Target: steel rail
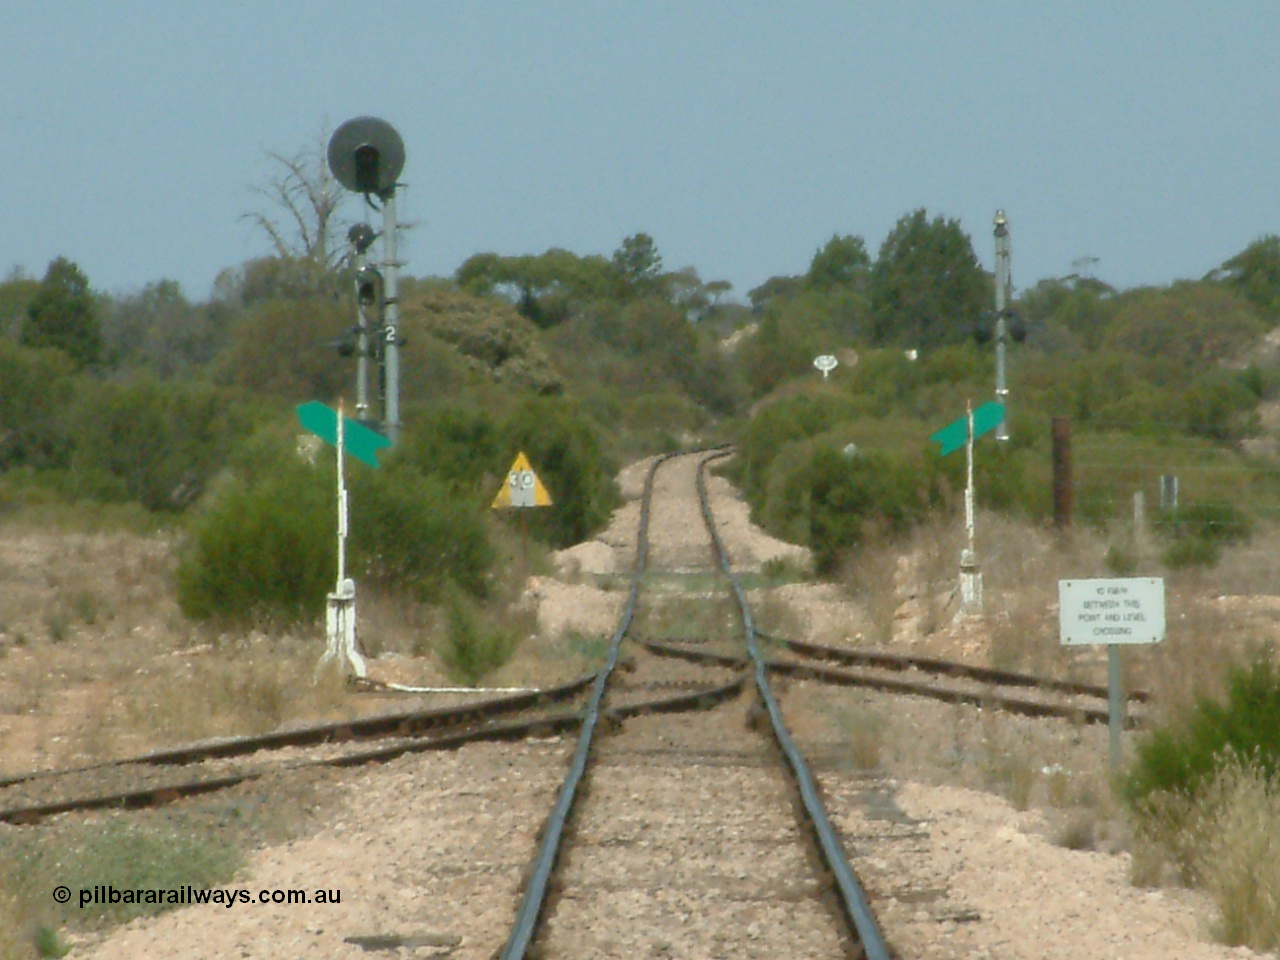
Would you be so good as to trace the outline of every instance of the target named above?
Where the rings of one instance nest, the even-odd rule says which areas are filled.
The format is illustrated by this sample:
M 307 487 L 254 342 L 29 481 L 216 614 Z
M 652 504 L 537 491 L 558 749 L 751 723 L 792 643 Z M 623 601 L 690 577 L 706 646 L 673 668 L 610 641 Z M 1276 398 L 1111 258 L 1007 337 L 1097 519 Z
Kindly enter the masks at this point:
M 552 874 L 561 850 L 561 844 L 589 759 L 595 733 L 601 717 L 601 705 L 607 686 L 620 657 L 620 648 L 633 620 L 642 580 L 648 561 L 648 531 L 654 481 L 659 466 L 678 454 L 672 453 L 656 458 L 647 473 L 642 494 L 635 555 L 628 598 L 610 643 L 606 664 L 596 676 L 583 716 L 582 728 L 568 771 L 542 832 L 542 839 L 525 886 L 509 938 L 498 955 L 499 960 L 524 960 L 535 936 L 545 908 Z
M 381 714 L 349 720 L 330 722 L 252 736 L 200 741 L 132 756 L 78 766 L 29 772 L 0 778 L 0 789 L 21 783 L 131 764 L 166 765 L 186 764 L 212 759 L 222 759 L 291 746 L 309 746 L 321 743 L 395 736 L 415 736 L 429 731 L 520 711 L 545 703 L 554 703 L 577 695 L 593 681 L 594 673 L 567 683 L 532 693 L 474 701 L 466 704 Z
M 843 649 L 760 632 L 756 634 L 763 639 L 781 644 L 796 653 L 816 659 L 822 659 L 849 665 L 868 666 L 897 671 L 918 670 L 922 672 L 958 677 L 1000 685 L 1032 687 L 1062 693 L 1097 697 L 1105 700 L 1110 696 L 1107 686 L 1038 677 L 1028 674 L 991 668 L 934 658 L 892 653 L 885 651 Z M 1144 690 L 1133 690 L 1128 693 L 1129 699 L 1138 702 L 1150 702 L 1151 694 Z
M 293 761 L 270 769 L 227 774 L 182 783 L 139 787 L 122 791 L 0 809 L 0 822 L 31 824 L 47 817 L 63 813 L 108 808 L 135 809 L 161 805 L 181 798 L 217 791 L 275 774 L 319 767 L 341 768 L 388 761 L 407 754 L 452 749 L 475 742 L 509 740 L 556 733 L 579 727 L 583 714 L 575 711 L 427 737 L 328 758 Z M 620 721 L 647 713 L 692 711 L 711 708 L 740 694 L 745 678 L 741 677 L 725 684 L 702 688 L 689 692 L 611 708 L 606 713 L 611 720 Z
M 769 672 L 836 685 L 855 686 L 896 694 L 922 697 L 954 704 L 965 704 L 1037 718 L 1059 718 L 1077 722 L 1107 724 L 1110 718 L 1109 709 L 1076 705 L 1053 704 L 1000 694 L 993 691 L 974 691 L 923 682 L 904 680 L 834 669 L 814 664 L 785 660 L 767 659 L 766 664 Z M 707 665 L 742 668 L 748 664 L 748 659 L 730 654 L 685 649 L 649 641 L 642 641 L 640 645 L 655 655 L 676 658 Z M 1138 729 L 1142 724 L 1141 717 L 1127 716 L 1126 722 L 1128 729 Z
M 847 858 L 844 848 L 821 799 L 815 779 L 785 724 L 780 707 L 768 681 L 768 663 L 759 648 L 751 612 L 744 590 L 734 572 L 727 552 L 717 529 L 706 487 L 706 466 L 714 459 L 730 455 L 727 450 L 702 460 L 698 466 L 697 485 L 703 515 L 720 569 L 728 579 L 739 606 L 747 648 L 753 663 L 754 679 L 761 700 L 769 716 L 774 736 L 794 777 L 806 815 L 811 825 L 820 854 L 831 874 L 842 911 L 859 940 L 862 953 L 867 960 L 892 960 L 892 956 L 865 894 Z

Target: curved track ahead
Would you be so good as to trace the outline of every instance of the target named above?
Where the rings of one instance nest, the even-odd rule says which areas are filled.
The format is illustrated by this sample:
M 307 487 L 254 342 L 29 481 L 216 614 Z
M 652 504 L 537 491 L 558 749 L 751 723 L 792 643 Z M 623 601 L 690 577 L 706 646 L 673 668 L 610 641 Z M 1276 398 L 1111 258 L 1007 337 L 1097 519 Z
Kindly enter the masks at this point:
M 892 956 L 821 799 L 817 784 L 785 725 L 780 706 L 770 687 L 767 665 L 758 647 L 750 609 L 718 534 L 705 483 L 706 463 L 732 452 L 723 448 L 698 454 L 697 488 L 700 507 L 716 563 L 736 603 L 745 646 L 751 659 L 759 718 L 765 718 L 792 789 L 793 805 L 775 795 L 772 809 L 794 807 L 817 863 L 802 897 L 806 899 L 829 898 L 838 906 L 839 936 L 821 949 L 880 960 Z M 630 592 L 622 615 L 611 639 L 607 661 L 594 683 L 570 767 L 546 821 L 508 940 L 499 956 L 505 960 L 518 960 L 531 954 L 546 916 L 559 914 L 550 904 L 553 891 L 562 899 L 574 898 L 573 879 L 562 877 L 573 844 L 569 839 L 583 813 L 581 799 L 595 757 L 611 748 L 596 749 L 604 705 L 635 615 L 649 560 L 649 535 L 655 475 L 672 456 L 656 459 L 645 481 Z M 611 769 L 595 774 L 592 795 L 603 794 Z M 657 811 L 641 810 L 634 796 L 625 815 L 657 818 Z M 741 806 L 762 800 L 753 794 L 719 799 Z M 787 831 L 769 825 L 774 845 Z M 695 820 L 706 811 L 687 810 L 679 815 Z M 727 817 L 739 811 L 729 808 L 718 815 Z M 564 944 L 557 944 L 556 955 L 563 955 Z M 793 912 L 801 908 L 798 902 L 786 908 Z M 706 918 L 690 917 L 690 923 L 699 923 Z M 749 931 L 754 940 L 760 931 Z

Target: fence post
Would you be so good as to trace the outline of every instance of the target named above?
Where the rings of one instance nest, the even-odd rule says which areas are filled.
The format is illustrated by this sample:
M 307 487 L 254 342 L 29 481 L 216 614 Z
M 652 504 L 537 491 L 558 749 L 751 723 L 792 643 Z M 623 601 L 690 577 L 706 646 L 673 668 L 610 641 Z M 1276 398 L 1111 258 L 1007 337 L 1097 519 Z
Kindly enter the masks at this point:
M 1070 417 L 1056 416 L 1052 418 L 1052 459 L 1054 526 L 1060 529 L 1068 529 L 1072 523 L 1074 494 L 1072 470 L 1072 433 Z

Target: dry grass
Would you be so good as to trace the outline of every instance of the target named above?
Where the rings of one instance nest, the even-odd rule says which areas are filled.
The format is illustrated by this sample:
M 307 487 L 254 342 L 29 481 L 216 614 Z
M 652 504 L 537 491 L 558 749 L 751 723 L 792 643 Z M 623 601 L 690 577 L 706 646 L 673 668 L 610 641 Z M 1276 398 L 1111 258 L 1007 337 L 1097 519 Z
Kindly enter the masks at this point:
M 753 597 L 752 610 L 753 620 L 757 631 L 783 637 L 800 637 L 804 635 L 803 619 L 778 589 L 758 590 Z
M 1280 528 L 1271 525 L 1259 526 L 1248 542 L 1223 547 L 1221 560 L 1212 568 L 1200 571 L 1192 570 L 1181 574 L 1179 578 L 1190 586 L 1198 584 L 1202 590 L 1231 595 L 1262 595 L 1280 593 Z
M 839 706 L 834 710 L 834 720 L 846 749 L 844 755 L 856 770 L 872 770 L 880 767 L 886 740 L 886 732 L 889 726 L 889 720 L 881 710 L 865 702 Z
M 1280 794 L 1256 769 L 1236 764 L 1226 766 L 1203 802 L 1200 821 L 1192 828 L 1202 839 L 1196 850 L 1195 869 L 1201 886 L 1211 895 L 1218 912 L 1217 934 L 1225 943 L 1265 950 L 1280 949 Z
M 1132 687 L 1140 686 L 1151 691 L 1154 698 L 1154 720 L 1165 722 L 1186 712 L 1200 695 L 1216 696 L 1222 693 L 1224 680 L 1229 666 L 1247 659 L 1257 637 L 1239 616 L 1183 589 L 1168 590 L 1166 601 L 1168 636 L 1162 644 L 1123 651 L 1125 670 Z
M 319 645 L 314 639 L 258 639 L 216 647 L 187 660 L 163 677 L 140 676 L 125 685 L 120 695 L 121 711 L 113 718 L 124 726 L 122 732 L 141 731 L 165 742 L 180 742 L 204 737 L 253 734 L 271 731 L 289 720 L 335 718 L 354 715 L 342 678 L 333 672 L 315 673 Z
M 684 595 L 673 593 L 654 593 L 642 594 L 637 609 L 633 635 L 660 641 L 675 639 L 702 637 L 717 639 L 734 636 L 739 628 L 736 603 L 722 586 L 714 595 Z
M 1176 883 L 1199 886 L 1208 893 L 1216 909 L 1216 936 L 1228 945 L 1244 945 L 1260 950 L 1280 949 L 1280 793 L 1266 776 L 1250 765 L 1234 761 L 1224 763 L 1211 785 L 1196 798 L 1161 796 L 1150 803 L 1135 843 L 1130 879 L 1138 886 Z
M 51 821 L 40 827 L 0 831 L 0 960 L 30 960 L 57 955 L 56 946 L 73 946 L 96 931 L 128 919 L 132 913 L 161 913 L 166 907 L 121 905 L 80 909 L 76 889 L 109 883 L 119 888 L 171 888 L 186 883 L 199 887 L 216 886 L 231 881 L 247 849 L 294 839 L 325 823 L 333 804 L 344 800 L 327 789 L 329 775 L 312 770 L 274 779 L 269 789 L 252 784 L 154 810 L 106 813 L 86 819 L 72 818 Z M 65 906 L 56 905 L 48 892 L 59 883 L 72 887 L 74 898 Z
M 1019 735 L 1020 731 L 1007 725 L 995 711 L 986 710 L 981 717 L 980 764 L 986 787 L 1004 796 L 1016 810 L 1025 811 L 1031 806 L 1033 792 L 1037 786 L 1045 760 L 1030 739 Z
M 427 605 L 404 598 L 392 597 L 378 591 L 368 590 L 360 592 L 357 600 L 360 640 L 363 650 L 373 658 L 388 653 L 417 657 L 429 656 L 435 647 L 435 638 L 440 625 L 436 611 Z

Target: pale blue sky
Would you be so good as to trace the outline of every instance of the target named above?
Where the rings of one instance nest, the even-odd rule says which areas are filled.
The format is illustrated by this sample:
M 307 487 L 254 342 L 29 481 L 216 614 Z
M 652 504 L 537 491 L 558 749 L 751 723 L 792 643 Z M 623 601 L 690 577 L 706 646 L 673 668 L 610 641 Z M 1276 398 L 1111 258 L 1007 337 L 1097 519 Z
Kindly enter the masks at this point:
M 38 276 L 57 254 L 79 261 L 95 287 L 120 293 L 164 277 L 180 280 L 192 299 L 204 299 L 218 270 L 269 251 L 264 238 L 238 216 L 256 207 L 248 186 L 270 173 L 264 150 L 292 153 L 330 126 L 362 113 L 382 116 L 398 128 L 407 146 L 405 217 L 419 222 L 404 248 L 412 275 L 448 274 L 474 252 L 527 253 L 554 247 L 608 254 L 631 232 L 653 234 L 669 268 L 695 265 L 705 279 L 728 279 L 739 297 L 772 274 L 802 272 L 816 248 L 835 232 L 862 234 L 873 254 L 896 219 L 916 206 L 961 219 L 984 263 L 992 265 L 990 217 L 1004 206 L 1012 226 L 1015 285 L 1069 273 L 1078 257 L 1097 256 L 1096 276 L 1123 287 L 1200 276 L 1262 234 L 1280 231 L 1280 4 L 1274 0 L 1050 2 L 658 0 L 392 1 L 1 0 L 0 272 L 19 263 Z

